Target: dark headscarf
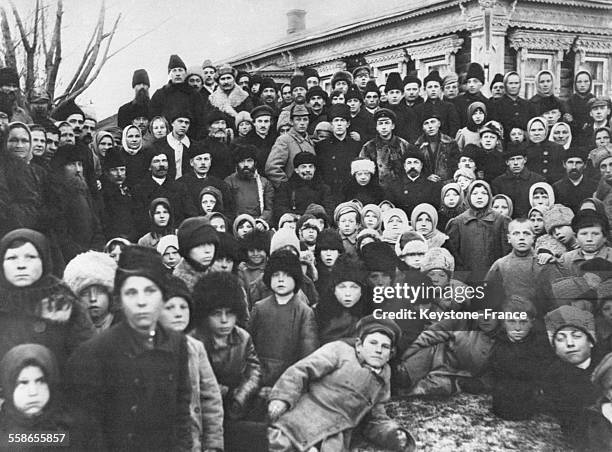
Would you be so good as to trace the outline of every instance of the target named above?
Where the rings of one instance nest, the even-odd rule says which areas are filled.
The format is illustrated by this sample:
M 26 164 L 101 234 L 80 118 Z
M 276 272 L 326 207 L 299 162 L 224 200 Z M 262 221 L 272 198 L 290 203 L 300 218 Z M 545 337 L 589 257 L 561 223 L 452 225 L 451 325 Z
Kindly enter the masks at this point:
M 174 216 L 172 208 L 170 202 L 167 198 L 155 198 L 151 203 L 149 209 L 149 214 L 152 234 L 161 237 L 165 235 L 175 234 L 174 223 Z M 169 214 L 169 220 L 167 226 L 164 228 L 159 227 L 154 220 L 154 213 L 158 205 L 163 205 L 168 210 Z
M 20 241 L 26 243 L 30 243 L 36 248 L 43 263 L 43 273 L 40 279 L 31 286 L 36 286 L 41 285 L 45 277 L 50 275 L 52 271 L 52 266 L 51 255 L 48 242 L 44 235 L 36 231 L 29 229 L 24 228 L 14 230 L 6 234 L 0 241 L 0 258 L 3 260 L 6 253 L 13 243 Z M 0 287 L 3 288 L 13 287 L 5 278 L 3 270 L 0 274 Z

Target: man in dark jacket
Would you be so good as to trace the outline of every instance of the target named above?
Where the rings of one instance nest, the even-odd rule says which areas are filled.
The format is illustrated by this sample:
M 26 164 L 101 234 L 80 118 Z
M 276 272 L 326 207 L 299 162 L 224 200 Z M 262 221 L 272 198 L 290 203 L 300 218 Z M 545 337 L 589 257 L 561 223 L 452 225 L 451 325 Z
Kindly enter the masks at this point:
M 305 99 L 309 109 L 309 123 L 307 131 L 309 135 L 314 135 L 316 126 L 321 122 L 329 122 L 326 105 L 328 101 L 328 94 L 319 86 L 314 86 L 307 90 Z
M 441 123 L 434 110 L 426 108 L 423 113 L 423 123 L 422 127 L 423 133 L 414 144 L 422 152 L 424 159 L 424 166 L 423 171 L 427 177 L 435 182 L 442 181 L 446 181 L 453 178 L 453 174 L 456 169 L 459 158 L 459 150 L 455 141 L 450 137 L 440 131 Z
M 168 176 L 174 180 L 189 172 L 190 168 L 188 158 L 191 141 L 188 135 L 188 131 L 190 130 L 192 121 L 192 116 L 191 112 L 185 111 L 177 111 L 170 119 L 171 131 L 166 136 L 155 141 L 150 148 L 154 149 L 153 153 L 162 152 L 166 154 L 168 162 Z
M 151 120 L 151 109 L 149 93 L 150 83 L 148 74 L 145 69 L 139 69 L 134 72 L 132 80 L 132 86 L 135 95 L 133 100 L 124 104 L 119 108 L 117 116 L 117 125 L 122 129 L 129 125 L 131 125 L 134 119 L 142 117 Z
M 582 149 L 572 147 L 565 152 L 563 159 L 563 164 L 566 174 L 563 178 L 556 182 L 552 185 L 554 190 L 556 203 L 562 204 L 572 209 L 575 214 L 579 211 L 580 203 L 587 198 L 592 197 L 597 188 L 597 181 L 584 175 L 586 160 L 586 156 Z
M 504 79 L 505 95 L 499 99 L 492 100 L 487 106 L 488 110 L 488 119 L 495 120 L 502 124 L 505 132 L 505 141 L 509 141 L 509 132 L 513 126 L 519 127 L 526 131 L 528 121 L 535 116 L 535 110 L 532 104 L 519 96 L 521 85 L 521 79 L 519 74 L 513 70 L 505 74 Z
M 530 209 L 529 192 L 531 185 L 537 182 L 541 182 L 545 181 L 544 177 L 526 168 L 527 157 L 527 149 L 520 143 L 509 143 L 507 149 L 504 153 L 504 157 L 508 168 L 505 173 L 500 175 L 493 180 L 492 185 L 492 190 L 494 194 L 503 194 L 509 196 L 513 202 L 513 217 L 517 218 L 526 216 Z
M 203 135 L 205 124 L 205 106 L 201 96 L 185 81 L 186 75 L 186 67 L 184 63 L 178 55 L 171 55 L 168 66 L 170 81 L 155 92 L 151 99 L 151 116 L 163 116 L 168 119 L 174 118 L 176 113 L 187 111 L 191 112 L 192 118 L 188 133 L 191 139 L 196 139 Z
M 265 104 L 254 108 L 251 112 L 251 117 L 253 121 L 253 130 L 243 139 L 237 138 L 235 142 L 238 144 L 255 146 L 257 150 L 256 160 L 258 169 L 262 172 L 265 167 L 265 164 L 276 139 L 275 128 L 272 126 L 275 121 L 274 110 Z
M 363 98 L 361 92 L 353 87 L 351 87 L 345 96 L 345 103 L 350 107 L 350 126 L 349 130 L 351 133 L 356 132 L 359 136 L 359 142 L 363 144 L 376 136 L 376 126 L 373 114 L 369 113 L 363 106 Z M 328 119 L 330 122 L 334 119 L 328 115 Z
M 467 85 L 467 91 L 458 96 L 454 103 L 457 109 L 460 121 L 460 127 L 465 127 L 468 122 L 468 114 L 467 110 L 468 106 L 475 102 L 481 102 L 486 106 L 488 106 L 489 101 L 487 97 L 482 94 L 481 90 L 485 80 L 485 75 L 483 67 L 478 63 L 473 62 L 469 65 L 466 77 Z
M 210 149 L 213 160 L 212 166 L 210 169 L 210 174 L 220 179 L 223 179 L 231 174 L 234 169 L 234 162 L 230 151 L 229 142 L 231 131 L 229 128 L 228 121 L 231 121 L 230 117 L 218 110 L 213 110 L 209 115 L 207 120 L 208 126 L 208 134 L 204 140 L 200 141 L 200 145 L 206 148 Z
M 348 134 L 348 129 L 351 124 L 351 114 L 348 106 L 344 104 L 335 104 L 330 107 L 328 115 L 332 125 L 333 130 L 333 134 L 331 138 L 318 142 L 315 147 L 317 156 L 318 172 L 324 182 L 330 187 L 333 199 L 334 207 L 343 201 L 343 189 L 347 185 L 351 178 L 351 162 L 358 156 L 361 149 L 360 143 L 352 139 Z
M 396 117 L 395 121 L 395 135 L 413 144 L 419 134 L 419 129 L 418 118 L 415 109 L 410 104 L 405 101 L 405 83 L 408 77 L 402 81 L 400 74 L 396 72 L 392 72 L 388 76 L 385 87 L 387 95 L 387 104 L 383 106 L 394 112 Z M 411 80 L 407 80 L 413 84 Z
M 422 124 L 425 117 L 433 113 L 439 118 L 441 123 L 440 130 L 442 133 L 452 137 L 455 137 L 460 125 L 459 117 L 453 104 L 442 100 L 442 79 L 436 70 L 430 72 L 424 80 L 424 84 L 427 96 L 426 101 L 414 108 L 420 124 Z
M 425 158 L 422 152 L 417 150 L 410 150 L 403 155 L 404 161 L 404 173 L 400 181 L 387 187 L 385 199 L 391 201 L 395 206 L 404 210 L 409 218 L 415 206 L 422 203 L 427 203 L 432 205 L 437 208 L 440 202 L 440 195 L 442 184 L 428 179 L 422 174 Z
M 274 201 L 274 217 L 277 222 L 284 213 L 291 213 L 302 215 L 308 206 L 313 203 L 321 205 L 325 208 L 327 214 L 332 216 L 334 207 L 330 187 L 322 181 L 320 177 L 315 176 L 317 164 L 317 159 L 315 155 L 309 152 L 299 152 L 293 159 L 294 172 L 287 182 L 282 183 L 276 193 Z

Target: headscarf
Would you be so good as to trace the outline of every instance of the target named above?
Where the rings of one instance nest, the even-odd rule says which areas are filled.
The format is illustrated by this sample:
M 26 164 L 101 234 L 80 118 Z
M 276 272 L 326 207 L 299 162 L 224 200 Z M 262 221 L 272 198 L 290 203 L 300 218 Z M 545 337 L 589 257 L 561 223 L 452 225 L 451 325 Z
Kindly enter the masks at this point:
M 492 192 L 490 186 L 486 181 L 480 180 L 475 180 L 468 186 L 466 195 L 466 199 L 470 209 L 475 213 L 485 212 L 490 208 L 492 200 Z M 483 207 L 482 209 L 478 209 L 473 206 L 471 202 L 471 195 L 474 189 L 479 186 L 481 186 L 485 188 L 488 194 L 488 202 L 487 206 Z
M 571 145 L 572 141 L 572 133 L 571 128 L 567 123 L 563 122 L 558 122 L 553 125 L 550 130 L 549 137 L 549 141 L 554 142 L 553 136 L 556 129 L 562 126 L 564 126 L 568 129 L 569 133 L 567 141 L 565 144 L 562 144 L 565 150 L 569 149 Z
M 48 242 L 45 236 L 39 232 L 29 229 L 23 228 L 14 230 L 6 234 L 0 241 L 0 259 L 4 260 L 4 257 L 7 251 L 15 241 L 21 241 L 27 243 L 31 243 L 37 250 L 42 262 L 43 269 L 42 274 L 40 279 L 29 287 L 37 286 L 42 283 L 46 276 L 51 274 L 52 270 L 52 263 L 50 250 Z M 4 271 L 0 271 L 0 287 L 5 288 L 16 288 L 5 279 Z
M 382 213 L 382 220 L 384 227 L 382 238 L 384 242 L 395 244 L 397 240 L 402 233 L 411 229 L 407 215 L 404 211 L 398 208 L 389 209 Z M 402 221 L 402 228 L 397 231 L 393 230 L 393 231 L 388 228 L 388 223 L 390 219 L 395 216 L 399 217 Z
M 449 182 L 442 187 L 441 191 L 440 202 L 440 207 L 441 205 L 440 211 L 449 212 L 458 208 L 465 205 L 464 194 L 461 188 L 458 183 L 454 182 Z M 449 190 L 453 190 L 457 192 L 459 196 L 460 200 L 456 207 L 452 208 L 447 207 L 444 203 L 444 199 L 446 194 Z M 464 209 L 460 210 L 463 211 Z
M 411 224 L 416 231 L 416 221 L 422 214 L 426 214 L 430 219 L 432 223 L 432 230 L 424 236 L 428 243 L 429 247 L 440 247 L 449 237 L 437 229 L 438 223 L 438 214 L 435 208 L 430 204 L 426 203 L 422 203 L 415 206 L 411 214 Z
M 495 202 L 496 199 L 503 199 L 507 202 L 508 208 L 508 217 L 512 217 L 513 211 L 513 203 L 512 199 L 508 196 L 504 194 L 496 194 L 492 199 L 491 206 L 493 206 Z
M 535 81 L 535 85 L 537 93 L 538 94 L 542 97 L 549 97 L 553 95 L 554 94 L 555 78 L 552 72 L 548 70 L 541 70 L 536 74 Z M 545 74 L 547 74 L 551 76 L 552 81 L 550 91 L 549 93 L 543 93 L 541 89 L 540 82 L 540 77 Z
M 590 72 L 588 70 L 582 69 L 577 72 L 574 77 L 574 93 L 575 93 L 581 96 L 587 96 L 591 94 L 592 84 L 592 76 Z M 578 94 L 577 90 L 576 89 L 576 81 L 578 77 L 581 74 L 585 74 L 588 76 L 590 83 L 587 93 L 583 94 Z
M 470 104 L 467 108 L 467 128 L 473 132 L 477 132 L 479 128 L 487 122 L 487 109 L 484 103 L 478 101 Z M 484 113 L 484 120 L 480 125 L 476 125 L 473 121 L 472 116 L 477 109 L 481 109 Z
M 379 231 L 382 224 L 382 212 L 379 206 L 375 204 L 367 204 L 360 210 L 361 223 L 364 228 L 366 228 L 364 221 L 365 214 L 369 212 L 373 212 L 376 216 L 378 218 L 378 222 L 375 229 Z
M 174 234 L 175 231 L 174 226 L 174 217 L 172 209 L 170 202 L 167 198 L 156 198 L 150 203 L 149 210 L 149 214 L 151 229 L 151 233 L 158 237 L 162 237 L 166 235 Z M 167 226 L 162 228 L 155 223 L 154 218 L 154 214 L 156 209 L 158 205 L 163 205 L 167 209 L 169 214 L 169 218 Z
M 92 142 L 92 147 L 94 151 L 94 156 L 97 156 L 99 158 L 104 158 L 99 151 L 99 145 L 103 138 L 110 137 L 112 143 L 114 148 L 114 141 L 113 134 L 106 130 L 100 130 L 95 133 Z
M 256 225 L 254 217 L 250 215 L 245 213 L 246 214 L 241 214 L 236 217 L 233 223 L 232 232 L 233 230 L 233 236 L 238 239 L 238 229 L 240 224 L 244 221 L 248 221 L 251 225 L 254 231 L 256 229 Z
M 122 146 L 123 148 L 128 154 L 133 155 L 137 154 L 142 148 L 143 144 L 142 139 L 142 134 L 140 130 L 137 126 L 132 125 L 128 125 L 123 129 L 122 134 Z M 128 131 L 132 128 L 133 128 L 137 130 L 139 135 L 140 135 L 141 139 L 139 147 L 136 149 L 132 149 L 128 147 L 127 142 L 127 135 Z
M 3 140 L 3 149 L 5 153 L 8 153 L 8 147 L 7 149 L 9 135 L 11 130 L 18 129 L 24 129 L 27 133 L 29 138 L 30 144 L 30 151 L 31 151 L 32 141 L 31 132 L 29 128 L 24 122 L 15 121 L 8 124 L 7 128 L 6 133 Z M 31 157 L 31 152 L 30 153 L 30 159 Z
M 540 143 L 546 140 L 546 138 L 548 135 L 548 131 L 549 131 L 546 119 L 542 117 L 533 117 L 528 121 L 527 126 L 527 136 L 530 142 L 535 143 Z M 534 122 L 540 122 L 542 123 L 545 130 L 544 134 L 542 139 L 538 141 L 534 141 L 530 132 L 531 127 Z
M 554 191 L 551 185 L 545 182 L 537 182 L 532 184 L 529 190 L 529 200 L 531 207 L 534 207 L 534 203 L 533 198 L 535 190 L 539 188 L 544 190 L 548 194 L 549 200 L 549 206 L 548 208 L 541 206 L 543 209 L 547 210 L 551 206 L 555 204 L 555 198 Z

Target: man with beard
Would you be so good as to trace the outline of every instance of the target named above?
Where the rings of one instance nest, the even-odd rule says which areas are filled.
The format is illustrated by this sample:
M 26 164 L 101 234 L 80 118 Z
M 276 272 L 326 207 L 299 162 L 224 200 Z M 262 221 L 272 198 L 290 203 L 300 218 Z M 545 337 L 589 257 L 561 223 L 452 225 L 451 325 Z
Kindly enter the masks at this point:
M 309 135 L 313 135 L 316 127 L 320 122 L 329 121 L 326 112 L 326 107 L 328 100 L 328 94 L 319 86 L 314 86 L 308 90 L 305 97 L 307 104 L 310 108 L 309 125 L 307 130 Z
M 277 188 L 282 182 L 286 182 L 292 174 L 294 169 L 293 162 L 295 155 L 301 152 L 309 152 L 316 155 L 313 143 L 307 133 L 309 118 L 309 112 L 304 104 L 296 104 L 291 108 L 290 115 L 292 126 L 288 133 L 282 135 L 277 138 L 271 150 L 265 165 L 265 172 L 266 176 L 272 183 Z
M 272 213 L 274 194 L 274 189 L 269 181 L 258 173 L 256 156 L 257 154 L 257 147 L 250 145 L 244 146 L 238 145 L 234 150 L 234 154 L 236 165 L 236 171 L 225 179 L 235 203 L 235 210 L 231 213 L 235 216 L 246 213 L 256 218 L 260 218 L 270 224 Z
M 103 162 L 103 170 L 105 177 L 101 192 L 104 203 L 104 213 L 102 221 L 105 236 L 107 240 L 117 237 L 122 237 L 134 243 L 138 240 L 139 236 L 136 226 L 137 213 L 134 198 L 129 187 L 125 184 L 127 171 L 126 170 L 126 162 L 123 156 L 117 148 L 111 148 L 107 153 L 106 157 Z
M 231 132 L 228 128 L 228 120 L 227 116 L 218 110 L 213 110 L 208 117 L 209 128 L 208 135 L 201 143 L 201 145 L 211 150 L 211 155 L 214 156 L 212 166 L 210 169 L 210 174 L 220 179 L 223 179 L 231 174 L 234 169 L 234 165 L 229 146 L 229 135 Z
M 49 225 L 52 235 L 59 245 L 65 262 L 69 261 L 78 254 L 93 249 L 102 249 L 105 242 L 97 215 L 83 174 L 82 151 L 75 145 L 65 144 L 60 146 L 51 161 L 51 180 L 48 206 L 47 207 L 52 217 Z
M 134 119 L 143 117 L 149 119 L 151 118 L 151 110 L 149 93 L 150 83 L 148 74 L 145 69 L 138 69 L 134 71 L 132 79 L 132 87 L 134 91 L 134 99 L 126 103 L 119 108 L 117 116 L 117 123 L 119 127 L 123 129 L 127 126 L 133 124 Z
M 229 127 L 233 128 L 235 118 L 238 112 L 245 111 L 250 112 L 253 108 L 253 104 L 248 92 L 244 90 L 236 84 L 236 70 L 228 64 L 223 64 L 218 70 L 216 75 L 219 86 L 208 98 L 209 105 L 208 110 L 214 108 L 219 110 L 227 116 L 230 122 Z
M 9 116 L 9 120 L 13 122 L 17 121 L 26 124 L 32 124 L 32 119 L 26 111 L 18 105 L 19 81 L 19 76 L 15 68 L 5 67 L 0 69 L 0 111 L 6 112 Z
M 332 216 L 334 207 L 330 187 L 322 181 L 318 174 L 315 178 L 317 159 L 315 153 L 305 152 L 300 152 L 295 155 L 292 162 L 295 169 L 288 181 L 282 183 L 275 194 L 274 203 L 274 218 L 277 223 L 283 214 L 290 213 L 302 215 L 310 204 L 318 204 L 324 207 L 327 214 Z
M 253 109 L 251 115 L 253 122 L 253 130 L 243 139 L 237 139 L 235 144 L 252 145 L 257 149 L 256 159 L 257 168 L 264 168 L 267 159 L 271 149 L 276 139 L 276 134 L 272 133 L 273 127 L 272 121 L 274 117 L 273 111 L 268 105 L 264 104 Z
M 441 188 L 441 183 L 432 181 L 422 175 L 423 167 L 425 159 L 422 152 L 418 150 L 410 150 L 403 155 L 405 172 L 399 183 L 391 184 L 386 190 L 386 194 L 385 198 L 391 202 L 397 207 L 405 211 L 409 219 L 413 209 L 417 204 L 426 203 L 433 205 L 437 209 L 439 205 Z
M 188 218 L 200 215 L 201 211 L 200 204 L 200 193 L 202 189 L 208 186 L 214 187 L 220 191 L 223 201 L 223 208 L 220 213 L 233 212 L 233 200 L 229 189 L 226 183 L 221 179 L 210 174 L 211 166 L 215 157 L 209 148 L 196 141 L 191 147 L 188 154 L 191 170 L 177 181 L 178 189 L 182 212 L 178 212 L 185 218 Z
M 177 55 L 171 55 L 168 66 L 169 82 L 155 92 L 151 99 L 150 105 L 151 109 L 151 117 L 158 116 L 163 116 L 166 118 L 174 118 L 177 112 L 188 111 L 192 113 L 191 123 L 188 132 L 190 139 L 196 139 L 202 136 L 205 131 L 205 106 L 201 96 L 186 81 L 186 67 L 181 58 Z
M 584 176 L 586 160 L 585 154 L 583 150 L 578 148 L 570 147 L 565 153 L 563 160 L 563 165 L 567 174 L 563 178 L 553 184 L 556 203 L 562 204 L 572 209 L 575 215 L 578 213 L 582 201 L 587 198 L 591 197 L 597 188 L 597 184 L 596 180 Z
M 264 77 L 261 83 L 260 90 L 260 97 L 262 104 L 268 107 L 272 110 L 274 117 L 278 116 L 279 112 L 278 108 L 277 99 L 276 84 L 273 79 L 268 77 Z M 251 116 L 253 117 L 253 112 L 251 112 Z
M 146 157 L 149 162 L 148 167 L 149 173 L 133 190 L 134 203 L 137 214 L 137 226 L 139 236 L 146 234 L 149 230 L 149 221 L 148 210 L 152 200 L 158 198 L 164 198 L 168 199 L 177 212 L 181 212 L 178 193 L 178 187 L 177 182 L 173 178 L 169 176 L 169 165 L 168 158 L 164 150 L 159 147 L 154 147 L 147 153 Z M 184 218 L 178 217 L 177 220 L 180 221 Z
M 151 147 L 156 154 L 160 150 L 166 154 L 168 165 L 168 177 L 173 180 L 178 179 L 188 172 L 190 169 L 187 156 L 191 145 L 191 141 L 188 135 L 188 132 L 191 126 L 192 116 L 190 112 L 186 111 L 177 111 L 174 116 L 170 118 L 171 132 L 164 137 L 155 141 Z M 149 203 L 145 207 L 149 209 Z
M 30 94 L 29 108 L 33 123 L 41 125 L 46 128 L 55 124 L 50 117 L 51 99 L 47 91 L 41 88 L 34 88 Z
M 216 71 L 216 67 L 212 64 L 211 60 L 208 59 L 203 62 L 202 66 L 203 76 L 204 76 L 202 90 L 201 88 L 200 93 L 204 99 L 204 101 L 207 101 L 210 94 L 211 94 L 217 89 L 217 85 L 215 81 Z
M 81 131 L 80 142 L 88 147 L 92 143 L 93 139 L 93 134 L 95 133 L 97 126 L 97 120 L 90 115 L 86 115 Z M 148 126 L 148 120 L 147 123 Z

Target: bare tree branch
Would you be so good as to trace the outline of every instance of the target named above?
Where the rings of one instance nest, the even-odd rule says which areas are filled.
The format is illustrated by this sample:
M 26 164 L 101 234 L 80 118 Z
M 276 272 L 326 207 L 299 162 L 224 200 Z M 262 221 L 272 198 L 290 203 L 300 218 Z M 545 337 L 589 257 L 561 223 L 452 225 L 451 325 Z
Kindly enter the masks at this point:
M 109 55 L 107 59 L 111 58 L 138 40 L 151 33 L 154 31 L 159 29 L 159 27 L 172 19 L 172 17 L 170 17 L 158 24 L 154 27 L 144 32 L 137 36 L 126 44 L 116 50 Z
M 6 11 L 4 7 L 0 7 L 0 27 L 2 30 L 3 41 L 5 49 L 5 66 L 16 68 L 17 66 L 16 61 L 15 46 L 12 38 L 7 16 Z
M 53 99 L 55 91 L 55 86 L 61 60 L 62 47 L 61 46 L 61 27 L 63 12 L 63 0 L 57 0 L 56 17 L 54 30 L 49 51 L 46 57 L 46 63 L 47 75 L 46 88 L 49 95 Z

